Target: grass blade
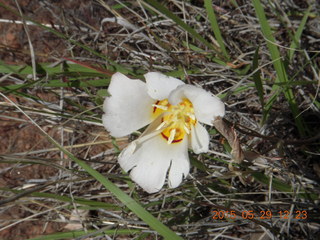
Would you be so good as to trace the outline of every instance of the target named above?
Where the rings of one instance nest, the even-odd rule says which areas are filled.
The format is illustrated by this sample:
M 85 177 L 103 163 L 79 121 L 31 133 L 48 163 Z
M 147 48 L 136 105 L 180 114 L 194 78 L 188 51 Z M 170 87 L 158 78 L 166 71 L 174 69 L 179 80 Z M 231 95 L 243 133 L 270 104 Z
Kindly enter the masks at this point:
M 22 197 L 29 195 L 33 197 L 51 199 L 62 202 L 70 203 L 70 204 L 74 203 L 86 206 L 91 207 L 109 210 L 121 210 L 121 206 L 115 206 L 115 204 L 113 204 L 102 202 L 86 199 L 80 198 L 74 197 L 76 198 L 70 198 L 66 196 L 63 196 L 55 194 L 42 192 L 30 192 L 32 191 L 27 192 L 26 190 L 18 190 L 6 188 L 0 188 L 1 191 L 10 192 L 14 193 Z M 4 203 L 6 199 L 0 201 L 1 205 L 2 204 Z
M 41 132 L 41 133 L 45 135 L 49 141 L 57 147 L 61 151 L 72 160 L 82 167 L 86 172 L 92 176 L 98 181 L 109 191 L 114 195 L 128 208 L 153 229 L 156 231 L 166 239 L 175 240 L 181 240 L 182 238 L 172 231 L 166 226 L 151 214 L 143 207 L 137 202 L 114 184 L 107 178 L 83 161 L 77 158 L 70 152 L 64 148 L 56 141 L 43 130 L 36 122 L 17 105 L 10 99 L 0 92 L 0 95 L 12 104 L 31 121 L 31 123 L 35 125 Z
M 274 179 L 272 179 L 272 186 L 273 188 L 282 192 L 291 194 L 295 192 L 293 187 L 292 187 L 284 182 L 276 178 Z M 259 172 L 253 172 L 255 173 L 251 173 L 255 180 L 264 184 L 268 185 L 270 181 L 270 178 L 264 174 Z M 302 188 L 298 194 L 299 197 L 302 198 L 308 199 L 309 198 L 315 200 L 319 198 L 320 197 L 316 194 L 312 193 L 308 193 L 304 190 Z
M 83 161 L 79 160 L 68 151 L 63 149 L 62 147 L 57 145 L 57 147 L 61 147 L 61 149 L 68 157 L 74 161 L 84 169 L 91 175 L 101 183 L 105 188 L 111 192 L 127 207 L 146 223 L 164 237 L 168 239 L 183 239 L 177 235 L 173 232 L 166 226 L 153 216 L 132 198 L 120 189 L 104 176 L 88 165 Z
M 264 108 L 264 94 L 262 82 L 260 75 L 260 70 L 258 70 L 259 64 L 258 65 L 259 51 L 259 47 L 258 47 L 255 52 L 253 60 L 252 69 L 252 70 L 256 72 L 253 75 L 253 79 L 255 83 L 255 86 L 257 90 L 259 98 L 262 108 L 263 110 Z
M 277 74 L 275 83 L 281 83 L 288 84 L 288 78 L 281 56 L 276 44 L 276 40 L 273 36 L 271 29 L 268 22 L 263 8 L 261 4 L 260 0 L 253 0 L 253 4 L 258 18 L 261 26 L 261 30 L 264 36 L 267 41 L 267 46 L 269 50 L 273 64 Z M 296 126 L 298 129 L 300 136 L 306 136 L 306 130 L 305 125 L 301 117 L 297 104 L 295 100 L 293 91 L 289 86 L 285 85 L 281 90 L 284 94 L 290 106 L 291 111 L 295 121 Z M 272 90 L 277 91 L 279 90 L 279 86 L 274 84 Z M 271 109 L 266 109 L 267 113 Z M 268 106 L 272 107 L 272 103 Z
M 118 71 L 123 73 L 124 74 L 130 74 L 134 76 L 136 75 L 135 72 L 130 69 L 128 69 L 121 65 L 110 59 L 106 56 L 95 51 L 89 47 L 84 44 L 83 44 L 78 41 L 74 40 L 70 38 L 64 34 L 52 28 L 51 28 L 39 23 L 33 19 L 23 16 L 24 20 L 32 22 L 33 24 L 42 28 L 43 29 L 52 33 L 58 37 L 62 39 L 66 40 L 75 45 L 87 51 L 96 56 L 106 60 L 109 64 L 108 67 L 107 65 L 108 70 L 116 72 Z M 2 7 L 6 9 L 6 10 L 19 17 L 21 17 L 19 13 L 18 13 L 10 7 L 0 2 L 0 7 Z
M 228 59 L 229 59 L 229 57 L 226 49 L 225 46 L 220 30 L 212 5 L 212 0 L 204 0 L 204 4 L 208 15 L 209 20 L 211 24 L 211 27 L 214 33 L 216 39 L 219 45 L 224 56 Z
M 221 55 L 221 54 L 220 50 L 216 48 L 213 44 L 210 43 L 206 40 L 197 32 L 191 27 L 182 21 L 179 17 L 174 14 L 164 6 L 157 1 L 155 0 L 146 0 L 142 2 L 145 3 L 149 4 L 156 9 L 162 14 L 167 17 L 173 21 L 179 26 L 186 31 L 195 39 L 196 39 L 210 49 L 214 51 L 219 55 Z
M 107 234 L 110 235 L 132 234 L 140 232 L 139 230 L 121 229 L 109 230 L 107 229 L 103 231 L 92 230 L 86 231 L 74 231 L 59 233 L 52 234 L 38 237 L 30 239 L 28 240 L 49 240 L 68 239 L 72 239 L 79 238 L 84 239 L 81 237 L 89 235 L 92 237 L 93 236 L 101 235 L 101 233 Z M 90 239 L 88 238 L 87 238 L 85 239 Z
M 310 13 L 312 5 L 311 4 L 305 13 L 297 30 L 293 37 L 292 42 L 290 46 L 289 53 L 289 60 L 291 61 L 296 48 L 299 47 L 299 39 L 300 39 L 306 23 Z

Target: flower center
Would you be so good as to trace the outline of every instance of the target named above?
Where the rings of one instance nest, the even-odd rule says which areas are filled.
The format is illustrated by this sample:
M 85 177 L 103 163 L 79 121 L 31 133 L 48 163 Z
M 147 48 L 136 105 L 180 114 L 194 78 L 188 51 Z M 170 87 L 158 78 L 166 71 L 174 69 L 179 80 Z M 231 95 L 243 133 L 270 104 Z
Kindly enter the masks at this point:
M 193 106 L 191 102 L 187 99 L 183 99 L 179 104 L 175 105 L 170 104 L 167 99 L 163 99 L 165 100 L 157 101 L 153 106 L 153 115 L 155 118 L 161 114 L 164 114 L 161 120 L 161 124 L 158 126 L 157 130 L 162 129 L 161 136 L 166 140 L 168 144 L 181 142 L 186 134 L 190 134 L 191 130 L 191 126 L 196 124 L 197 121 L 194 112 Z

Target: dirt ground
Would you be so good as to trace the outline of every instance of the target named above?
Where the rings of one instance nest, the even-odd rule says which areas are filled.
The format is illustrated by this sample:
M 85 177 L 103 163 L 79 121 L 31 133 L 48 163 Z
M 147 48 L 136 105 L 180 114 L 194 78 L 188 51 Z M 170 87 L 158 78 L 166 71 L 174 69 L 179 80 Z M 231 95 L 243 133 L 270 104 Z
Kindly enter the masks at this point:
M 41 211 L 37 205 L 33 205 L 22 206 L 9 205 L 4 211 L 0 212 L 0 239 L 13 240 L 26 239 L 40 235 L 62 231 L 65 224 L 51 221 L 50 219 L 32 218 L 27 221 L 18 222 L 20 220 L 32 215 L 32 208 L 37 207 L 36 211 Z M 92 14 L 95 8 L 93 1 L 53 1 L 50 5 L 50 9 L 46 5 L 46 1 L 30 0 L 19 0 L 18 2 L 23 14 L 43 24 L 49 24 L 53 25 L 57 23 L 57 18 L 63 15 L 70 15 L 93 26 L 99 27 L 99 22 L 102 17 L 97 14 Z M 19 153 L 52 147 L 36 128 L 15 119 L 11 120 L 6 119 L 0 117 L 0 154 Z M 0 59 L 7 63 L 18 64 L 29 63 L 31 62 L 29 46 L 26 33 L 19 17 L 0 6 L 0 19 L 9 20 L 18 20 L 16 23 L 12 22 L 0 22 Z M 0 163 L 0 187 L 11 188 L 22 186 L 29 181 L 33 179 L 48 179 L 57 173 L 57 169 L 47 166 L 34 164 L 28 165 Z M 36 54 L 38 63 L 45 62 L 52 62 L 56 56 L 59 58 L 66 55 L 65 50 L 68 46 L 64 41 L 52 34 L 36 26 L 27 25 L 33 47 Z M 23 116 L 14 112 L 10 113 L 6 112 L 5 114 L 18 119 L 23 119 Z M 9 5 L 17 11 L 17 6 L 14 1 L 5 0 L 4 3 Z M 13 99 L 12 100 L 19 103 L 19 99 Z M 34 94 L 42 94 L 40 90 Z M 49 158 L 55 157 L 48 154 Z M 53 130 L 52 135 L 57 134 Z M 8 227 L 13 223 L 13 227 Z
M 26 187 L 36 181 L 46 181 L 57 174 L 59 169 L 41 164 L 25 164 L 19 163 L 19 159 L 3 159 L 1 154 L 24 153 L 41 149 L 52 148 L 53 146 L 37 129 L 26 122 L 26 118 L 12 107 L 8 107 L 0 110 L 0 188 L 11 188 Z M 81 49 L 73 46 L 68 42 L 50 32 L 29 23 L 27 25 L 27 34 L 19 16 L 0 6 L 0 45 L 0 61 L 10 64 L 30 65 L 31 61 L 29 38 L 35 53 L 37 63 L 48 62 L 55 62 L 65 57 L 72 58 L 71 52 L 76 56 L 85 58 L 87 53 L 83 53 Z M 98 32 L 101 27 L 101 20 L 110 14 L 95 1 L 85 0 L 70 0 L 66 1 L 58 0 L 53 1 L 35 0 L 0 0 L 0 3 L 4 3 L 19 13 L 17 2 L 23 15 L 42 24 L 47 24 L 50 28 L 58 30 L 70 38 L 74 38 L 80 41 L 95 38 L 86 34 L 85 28 L 93 28 Z M 23 197 L 18 200 L 0 209 L 0 239 L 11 240 L 27 239 L 41 235 L 65 231 L 63 221 L 58 221 L 57 215 L 53 216 L 46 214 L 42 217 L 36 214 L 46 211 L 50 206 L 42 206 L 36 202 L 33 204 L 25 203 Z M 318 162 L 312 159 L 309 164 L 292 164 L 294 171 L 303 171 L 308 174 L 314 179 L 318 180 L 320 169 Z M 60 103 L 56 95 L 50 95 L 38 88 L 34 90 L 33 94 L 51 103 Z M 108 52 L 108 46 L 100 49 L 98 45 L 103 45 L 103 36 L 96 45 L 99 52 L 111 55 L 110 59 L 116 59 L 117 55 L 124 54 L 123 52 L 113 51 Z M 58 151 L 41 154 L 42 160 L 61 158 Z M 44 130 L 56 139 L 60 139 L 60 131 L 53 127 Z M 111 146 L 99 147 L 91 147 L 92 154 L 97 154 Z M 310 124 L 314 129 L 318 129 L 318 118 L 311 117 Z M 13 102 L 24 105 L 23 98 L 9 96 Z M 104 32 L 113 31 L 114 24 L 110 23 L 104 25 Z M 77 137 L 78 144 L 86 140 L 81 137 L 87 135 L 85 132 Z M 262 138 L 260 149 L 270 149 Z M 175 61 L 184 61 L 185 59 L 177 54 Z M 271 130 L 270 134 L 277 133 L 278 126 Z M 44 117 L 39 115 L 38 122 L 45 121 Z M 0 201 L 9 197 L 0 195 Z M 144 61 L 152 64 L 151 58 Z M 294 1 L 294 2 L 303 4 L 304 1 Z M 96 129 L 87 129 L 93 133 Z M 313 45 L 317 49 L 317 42 Z M 285 136 L 288 140 L 291 135 Z M 238 104 L 236 108 L 244 105 Z M 202 1 L 193 1 L 200 2 L 203 7 Z M 285 112 L 283 119 L 286 119 Z M 175 55 L 174 51 L 170 54 Z M 310 34 L 319 34 L 315 32 Z M 127 47 L 131 49 L 132 45 Z

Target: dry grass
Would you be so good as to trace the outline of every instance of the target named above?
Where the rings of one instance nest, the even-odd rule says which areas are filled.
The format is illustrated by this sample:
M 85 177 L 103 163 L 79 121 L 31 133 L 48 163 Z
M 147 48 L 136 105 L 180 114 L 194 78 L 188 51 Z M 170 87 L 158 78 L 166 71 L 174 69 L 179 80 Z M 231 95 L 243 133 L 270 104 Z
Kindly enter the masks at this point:
M 9 100 L 1 97 L 0 106 L 1 154 L 1 189 L 0 212 L 1 216 L 0 235 L 4 239 L 24 239 L 55 232 L 60 234 L 49 239 L 67 238 L 60 232 L 69 230 L 63 227 L 72 220 L 84 231 L 79 239 L 88 239 L 95 234 L 95 239 L 161 239 L 159 234 L 138 218 L 109 191 L 50 142 L 25 115 L 29 116 L 47 133 L 78 158 L 84 160 L 137 201 L 154 216 L 185 239 L 316 239 L 319 232 L 319 190 L 320 175 L 319 152 L 319 57 L 320 33 L 317 12 L 312 10 L 300 39 L 300 43 L 291 60 L 286 58 L 294 33 L 299 25 L 308 5 L 299 1 L 263 2 L 269 23 L 273 31 L 290 80 L 289 87 L 293 90 L 307 136 L 300 136 L 287 100 L 281 91 L 287 87 L 282 85 L 269 113 L 265 114 L 254 80 L 254 73 L 259 72 L 263 86 L 263 100 L 265 105 L 273 97 L 276 73 L 253 6 L 250 1 L 238 2 L 238 7 L 229 2 L 213 1 L 213 6 L 230 60 L 215 52 L 218 47 L 202 1 L 166 1 L 162 2 L 169 10 L 194 29 L 214 47 L 210 50 L 179 25 L 167 17 L 158 14 L 156 9 L 144 1 L 67 1 L 56 3 L 49 1 L 17 1 L 28 21 L 16 23 L 2 21 L 0 26 L 6 33 L 0 43 L 1 69 L 0 81 L 1 91 Z M 229 146 L 216 130 L 208 128 L 211 135 L 210 151 L 206 154 L 195 155 L 190 152 L 193 166 L 190 175 L 178 189 L 164 189 L 160 192 L 150 195 L 135 187 L 117 165 L 117 155 L 132 138 L 113 139 L 104 129 L 101 123 L 101 106 L 111 72 L 120 71 L 136 78 L 149 71 L 160 71 L 183 79 L 187 82 L 199 86 L 221 96 L 227 107 L 226 120 L 238 133 L 247 160 L 232 172 L 228 168 L 231 158 Z M 75 69 L 63 57 L 74 59 L 84 65 L 105 70 L 107 74 L 90 71 L 85 72 L 84 67 Z M 15 68 L 10 62 L 20 66 L 31 65 L 33 58 L 37 63 L 46 62 L 52 65 L 36 66 L 36 72 Z M 22 20 L 0 6 L 1 12 L 5 12 L 1 20 Z M 253 69 L 254 53 L 259 46 L 258 69 Z M 48 25 L 48 29 L 31 25 L 30 19 Z M 230 214 L 221 219 L 214 219 L 215 211 Z M 79 86 L 90 81 L 97 81 L 97 85 Z M 21 24 L 30 37 L 26 38 L 21 28 Z M 64 86 L 77 79 L 77 84 Z M 256 215 L 251 220 L 250 210 Z

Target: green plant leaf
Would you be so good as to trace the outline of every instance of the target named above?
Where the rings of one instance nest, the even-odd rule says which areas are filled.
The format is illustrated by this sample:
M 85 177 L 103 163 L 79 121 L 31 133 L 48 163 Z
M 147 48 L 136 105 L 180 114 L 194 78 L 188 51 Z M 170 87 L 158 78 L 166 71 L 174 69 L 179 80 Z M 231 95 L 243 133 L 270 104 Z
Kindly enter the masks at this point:
M 212 0 L 204 0 L 204 4 L 208 15 L 209 20 L 211 24 L 212 32 L 213 30 L 216 39 L 219 44 L 220 47 L 223 54 L 226 58 L 226 59 L 230 59 L 229 58 L 221 33 L 216 16 L 214 12 L 214 10 L 212 6 Z
M 297 30 L 293 37 L 290 47 L 288 57 L 289 55 L 289 60 L 291 61 L 293 57 L 293 55 L 295 51 L 299 46 L 300 45 L 299 42 L 300 39 L 306 23 L 310 13 L 312 6 L 311 4 L 306 11 Z
M 259 56 L 259 47 L 258 47 L 255 52 L 252 65 L 252 70 L 256 72 L 253 75 L 253 79 L 255 83 L 255 87 L 256 87 L 259 98 L 262 108 L 263 110 L 264 108 L 264 94 L 262 82 L 260 75 L 261 71 L 257 68 L 259 68 L 259 62 L 258 64 Z
M 174 14 L 164 6 L 157 1 L 155 0 L 145 0 L 141 2 L 143 3 L 147 3 L 146 5 L 148 8 L 148 4 L 149 4 L 156 9 L 162 14 L 167 17 L 173 21 L 184 30 L 188 32 L 192 37 L 200 42 L 210 49 L 214 51 L 219 55 L 221 55 L 220 50 L 212 44 L 210 43 L 206 40 L 197 32 L 191 27 L 182 21 L 179 17 Z
M 258 18 L 260 23 L 262 33 L 266 40 L 267 47 L 268 47 L 273 64 L 277 74 L 275 83 L 289 83 L 288 78 L 284 64 L 277 46 L 276 41 L 273 35 L 260 0 L 253 0 L 253 4 Z M 292 89 L 288 86 L 286 84 L 283 88 L 279 89 L 279 86 L 274 84 L 272 90 L 275 92 L 279 90 L 283 92 L 290 106 L 291 111 L 295 122 L 299 132 L 300 136 L 306 136 L 306 127 L 301 117 Z M 272 107 L 272 103 L 265 106 Z M 266 112 L 268 112 L 271 110 L 267 107 Z

